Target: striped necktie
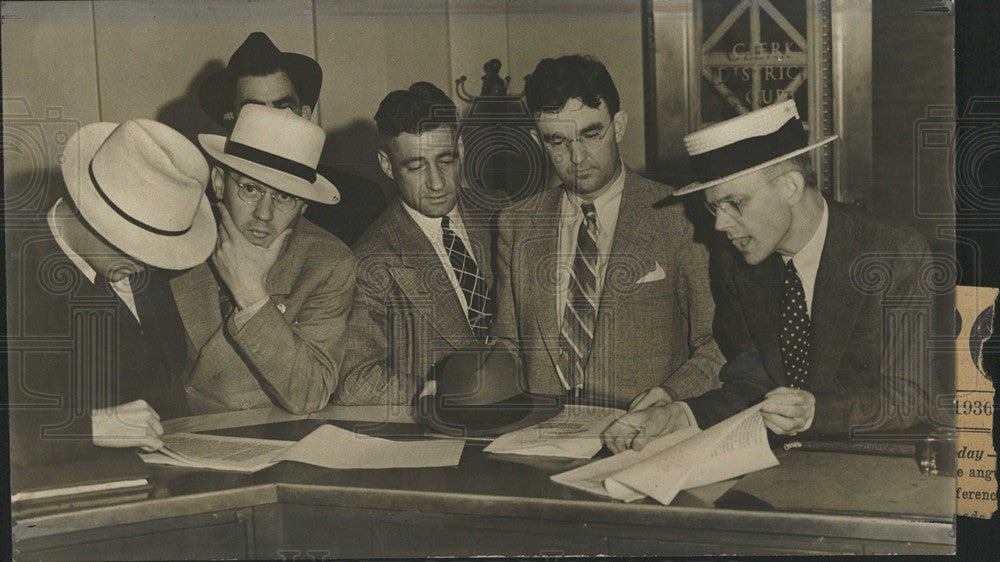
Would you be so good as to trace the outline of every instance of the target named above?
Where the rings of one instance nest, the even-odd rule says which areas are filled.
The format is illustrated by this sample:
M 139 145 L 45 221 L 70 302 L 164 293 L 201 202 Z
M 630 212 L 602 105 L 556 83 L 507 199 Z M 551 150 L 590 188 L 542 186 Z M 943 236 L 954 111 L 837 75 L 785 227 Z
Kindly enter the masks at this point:
M 807 380 L 810 364 L 809 360 L 811 323 L 806 304 L 804 290 L 793 261 L 789 260 L 785 266 L 780 321 L 781 330 L 779 339 L 783 368 L 788 386 L 794 388 L 807 389 Z
M 597 262 L 598 252 L 597 241 L 597 216 L 595 206 L 591 203 L 584 203 L 581 207 L 584 217 L 578 230 L 577 247 L 571 271 L 568 294 L 561 331 L 561 345 L 565 354 L 568 358 L 566 381 L 570 386 L 570 393 L 579 397 L 584 387 L 586 366 L 588 362 L 594 338 L 598 298 L 597 285 L 598 273 Z
M 481 275 L 475 261 L 462 241 L 450 227 L 449 217 L 443 215 L 441 224 L 443 243 L 467 305 L 467 316 L 470 327 L 477 338 L 484 341 L 489 329 L 492 316 L 487 310 L 490 301 L 489 290 L 485 280 Z

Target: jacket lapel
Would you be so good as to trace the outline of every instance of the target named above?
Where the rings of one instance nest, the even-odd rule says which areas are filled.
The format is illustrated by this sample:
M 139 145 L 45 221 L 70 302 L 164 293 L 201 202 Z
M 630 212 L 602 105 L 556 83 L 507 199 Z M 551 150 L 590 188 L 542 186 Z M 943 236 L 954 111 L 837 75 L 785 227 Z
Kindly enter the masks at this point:
M 218 284 L 208 264 L 204 263 L 189 271 L 171 279 L 170 284 L 178 310 L 188 338 L 196 350 L 200 350 L 218 329 L 222 321 L 218 297 Z
M 777 254 L 773 254 L 756 267 L 740 267 L 740 272 L 735 279 L 742 303 L 746 309 L 745 314 L 747 319 L 759 319 L 759 324 L 748 327 L 757 341 L 757 347 L 761 350 L 763 366 L 774 383 L 778 386 L 784 386 L 784 371 L 782 363 L 779 341 L 781 295 L 783 291 L 783 260 Z M 735 251 L 729 243 L 725 251 Z M 737 258 L 742 264 L 742 256 Z
M 466 316 L 437 254 L 424 233 L 402 207 L 402 203 L 397 202 L 391 208 L 394 216 L 391 224 L 401 262 L 400 266 L 390 266 L 389 271 L 405 296 L 432 327 L 445 339 L 455 347 L 461 347 L 473 334 Z
M 531 272 L 525 296 L 526 306 L 533 308 L 539 332 L 554 365 L 559 365 L 560 347 L 559 327 L 561 319 L 556 312 L 557 293 L 559 289 L 556 285 L 557 273 L 555 269 L 558 263 L 553 258 L 557 256 L 559 251 L 559 238 L 560 204 L 563 192 L 561 187 L 545 191 L 536 211 L 532 215 L 533 232 L 521 238 L 524 244 L 523 262 L 510 267 L 529 268 Z M 551 271 L 545 270 L 538 275 L 533 271 L 539 267 L 552 267 Z
M 854 229 L 846 223 L 846 218 L 835 203 L 827 202 L 829 213 L 827 234 L 817 275 L 812 306 L 812 320 L 810 351 L 810 378 L 814 381 L 832 380 L 849 343 L 853 326 L 863 301 L 863 295 L 849 283 L 851 262 L 857 253 L 857 241 L 852 238 Z
M 605 271 L 603 286 L 598 313 L 596 331 L 599 337 L 607 321 L 602 322 L 601 310 L 613 310 L 622 293 L 631 290 L 638 278 L 652 269 L 652 264 L 646 264 L 650 246 L 664 242 L 655 240 L 655 236 L 667 236 L 671 233 L 660 232 L 655 235 L 650 230 L 652 226 L 644 212 L 652 203 L 652 197 L 634 178 L 630 170 L 625 169 L 626 175 L 610 254 Z M 625 271 L 629 275 L 622 276 Z

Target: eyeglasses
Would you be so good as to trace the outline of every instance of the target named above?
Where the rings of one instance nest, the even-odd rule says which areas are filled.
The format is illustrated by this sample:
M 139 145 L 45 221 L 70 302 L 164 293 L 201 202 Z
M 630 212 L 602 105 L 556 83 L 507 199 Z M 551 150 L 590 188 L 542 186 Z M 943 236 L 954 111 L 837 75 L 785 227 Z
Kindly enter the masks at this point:
M 583 147 L 589 148 L 595 146 L 605 137 L 613 122 L 610 122 L 600 130 L 594 130 L 586 132 L 576 138 L 568 138 L 559 134 L 547 135 L 544 139 L 544 143 L 550 152 L 557 153 L 568 152 L 572 142 L 580 142 Z
M 234 180 L 237 187 L 237 195 L 242 201 L 253 204 L 258 203 L 265 195 L 269 195 L 275 208 L 280 211 L 287 212 L 294 210 L 297 204 L 301 199 L 287 193 L 248 183 L 243 183 Z
M 737 200 L 723 200 L 716 203 L 711 203 L 706 199 L 704 202 L 705 207 L 712 216 L 716 216 L 720 211 L 733 219 L 742 217 L 742 207 L 752 198 L 749 196 L 745 198 Z

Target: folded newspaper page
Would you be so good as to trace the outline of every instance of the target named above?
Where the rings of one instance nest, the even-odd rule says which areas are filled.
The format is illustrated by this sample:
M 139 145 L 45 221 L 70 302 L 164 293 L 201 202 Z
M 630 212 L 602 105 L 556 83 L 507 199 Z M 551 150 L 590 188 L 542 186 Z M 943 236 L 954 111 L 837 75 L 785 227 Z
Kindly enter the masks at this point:
M 244 472 L 254 472 L 286 460 L 339 469 L 375 469 L 456 466 L 459 462 L 464 445 L 463 441 L 395 441 L 358 434 L 326 423 L 318 428 L 298 442 L 185 433 L 170 434 L 163 437 L 163 448 L 155 452 L 139 454 L 148 463 Z
M 502 435 L 485 448 L 485 452 L 510 454 L 580 458 L 592 458 L 603 446 L 600 436 L 604 429 L 615 419 L 625 414 L 623 410 L 611 408 L 571 404 L 565 406 L 562 412 L 542 423 Z
M 722 481 L 779 464 L 768 446 L 766 429 L 759 411 L 761 405 L 756 405 L 703 431 L 695 428 L 688 428 L 653 440 L 641 451 L 630 450 L 551 477 L 553 481 L 589 492 L 629 502 L 638 500 L 648 496 L 666 505 L 671 502 L 680 490 Z

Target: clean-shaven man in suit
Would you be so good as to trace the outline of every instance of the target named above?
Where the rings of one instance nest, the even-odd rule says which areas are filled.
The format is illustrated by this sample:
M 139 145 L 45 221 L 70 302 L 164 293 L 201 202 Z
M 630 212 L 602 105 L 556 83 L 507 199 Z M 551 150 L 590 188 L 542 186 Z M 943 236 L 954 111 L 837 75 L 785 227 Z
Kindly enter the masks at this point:
M 358 260 L 357 291 L 349 323 L 342 382 L 333 403 L 410 405 L 419 393 L 432 393 L 432 385 L 424 385 L 431 367 L 450 353 L 469 344 L 484 340 L 493 318 L 491 259 L 491 214 L 461 187 L 461 144 L 457 136 L 457 112 L 454 104 L 442 90 L 427 82 L 417 82 L 407 89 L 390 92 L 381 103 L 374 118 L 384 145 L 377 155 L 383 172 L 394 181 L 398 197 L 353 247 Z
M 316 109 L 322 85 L 323 71 L 316 59 L 301 54 L 280 51 L 264 32 L 252 32 L 231 56 L 226 67 L 206 78 L 199 87 L 199 101 L 204 112 L 230 133 L 241 110 L 248 105 L 260 105 L 290 110 L 306 119 L 311 119 Z M 338 186 L 342 201 L 337 206 L 313 205 L 306 210 L 306 218 L 327 230 L 348 244 L 353 244 L 386 207 L 385 197 L 377 184 L 321 162 L 317 168 L 320 174 Z
M 921 372 L 919 325 L 887 320 L 891 301 L 915 304 L 929 311 L 933 270 L 927 243 L 912 229 L 885 224 L 855 207 L 825 199 L 817 188 L 808 152 L 836 138 L 831 136 L 809 145 L 793 99 L 721 123 L 684 137 L 693 165 L 703 180 L 677 192 L 677 196 L 703 190 L 706 207 L 715 217 L 715 227 L 724 237 L 712 255 L 712 280 L 716 303 L 715 336 L 728 361 L 719 374 L 724 386 L 680 403 L 657 405 L 625 415 L 604 434 L 612 451 L 643 447 L 649 438 L 694 424 L 704 429 L 758 402 L 767 428 L 780 435 L 817 434 L 846 436 L 856 429 L 870 434 L 906 428 L 928 416 L 926 372 Z
M 216 223 L 204 190 L 210 168 L 196 146 L 175 130 L 151 120 L 137 119 L 121 123 L 95 123 L 84 126 L 67 141 L 61 167 L 69 197 L 60 198 L 32 228 L 21 246 L 7 252 L 9 335 L 12 349 L 27 341 L 36 352 L 11 353 L 8 374 L 12 464 L 20 466 L 56 465 L 66 461 L 112 459 L 121 454 L 102 447 L 159 449 L 163 430 L 160 420 L 188 414 L 180 383 L 183 372 L 184 332 L 168 286 L 168 275 L 205 261 L 215 245 Z M 14 473 L 14 489 L 25 470 Z
M 172 280 L 171 286 L 187 335 L 187 374 L 184 389 L 192 412 L 199 413 L 256 408 L 277 405 L 293 413 L 313 412 L 325 406 L 337 386 L 344 331 L 354 288 L 354 258 L 345 243 L 302 217 L 308 203 L 331 204 L 339 199 L 337 188 L 315 170 L 326 137 L 321 128 L 291 112 L 253 104 L 242 109 L 229 139 L 216 135 L 199 135 L 199 142 L 215 162 L 211 174 L 211 186 L 219 201 L 218 244 L 209 261 Z
M 540 141 L 562 183 L 502 212 L 499 221 L 497 272 L 497 317 L 492 334 L 520 352 L 530 391 L 596 402 L 637 406 L 696 396 L 718 385 L 717 373 L 724 359 L 710 332 L 714 308 L 708 281 L 708 250 L 694 240 L 694 229 L 679 205 L 655 209 L 653 204 L 672 193 L 669 187 L 639 177 L 622 163 L 618 146 L 627 131 L 628 115 L 620 109 L 619 94 L 605 65 L 589 57 L 575 55 L 540 61 L 526 84 L 525 99 L 536 119 Z

